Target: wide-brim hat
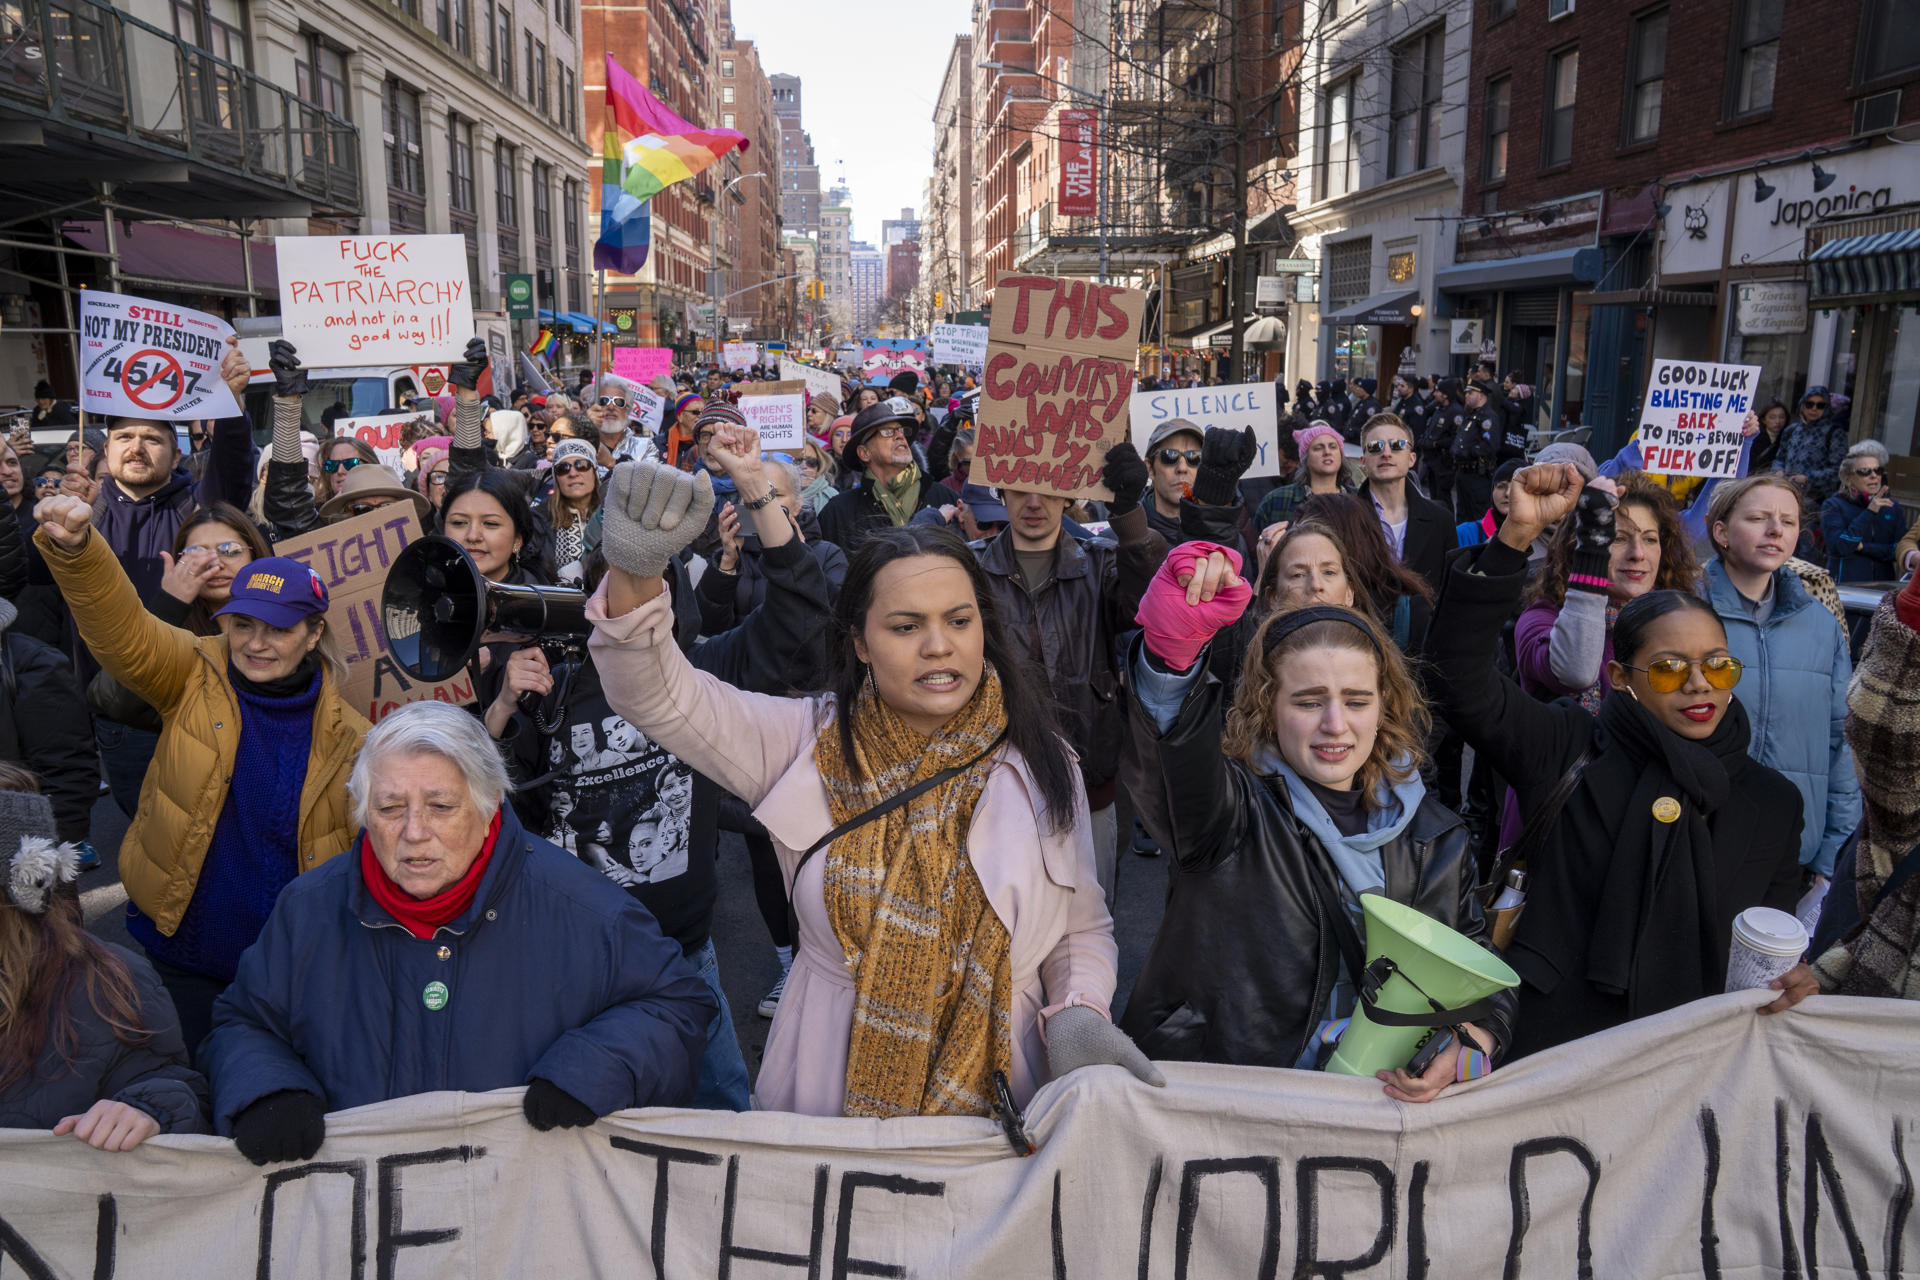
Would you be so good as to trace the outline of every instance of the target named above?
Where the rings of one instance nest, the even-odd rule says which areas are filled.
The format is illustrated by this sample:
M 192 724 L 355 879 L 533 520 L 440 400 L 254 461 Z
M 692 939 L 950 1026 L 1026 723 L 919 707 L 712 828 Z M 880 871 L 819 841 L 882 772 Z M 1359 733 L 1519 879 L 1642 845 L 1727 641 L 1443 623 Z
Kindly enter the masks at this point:
M 386 498 L 413 503 L 417 517 L 423 522 L 429 518 L 432 508 L 427 499 L 418 492 L 402 485 L 384 464 L 352 468 L 343 481 L 339 492 L 318 509 L 322 520 L 329 521 L 347 518 L 353 504 L 376 498 Z
M 848 439 L 841 452 L 840 461 L 843 468 L 862 473 L 866 471 L 866 463 L 858 457 L 858 448 L 867 438 L 881 427 L 898 422 L 917 422 L 913 405 L 903 397 L 893 395 L 862 411 L 854 417 Z

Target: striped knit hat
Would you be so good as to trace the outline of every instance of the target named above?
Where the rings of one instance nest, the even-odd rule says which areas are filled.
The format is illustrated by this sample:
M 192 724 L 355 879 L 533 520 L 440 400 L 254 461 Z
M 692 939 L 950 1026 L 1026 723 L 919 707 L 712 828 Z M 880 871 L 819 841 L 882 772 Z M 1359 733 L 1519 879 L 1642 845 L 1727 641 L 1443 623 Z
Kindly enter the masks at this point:
M 703 427 L 721 423 L 742 426 L 747 425 L 744 415 L 733 405 L 722 402 L 717 402 L 707 406 L 696 420 L 695 427 L 696 431 Z

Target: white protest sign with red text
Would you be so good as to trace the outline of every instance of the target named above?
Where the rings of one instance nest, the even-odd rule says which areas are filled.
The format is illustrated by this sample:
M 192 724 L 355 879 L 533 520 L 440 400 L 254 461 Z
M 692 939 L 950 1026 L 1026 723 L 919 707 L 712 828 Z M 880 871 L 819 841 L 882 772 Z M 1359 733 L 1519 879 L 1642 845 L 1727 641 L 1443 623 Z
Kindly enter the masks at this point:
M 980 400 L 975 482 L 992 486 L 1036 491 L 1070 497 L 1108 497 L 1099 477 L 1107 449 L 1127 437 L 1137 338 L 1146 302 L 1144 291 L 1083 281 L 1039 276 L 1003 275 L 998 282 Z
M 335 423 L 335 437 L 354 437 L 369 446 L 397 480 L 404 480 L 405 468 L 402 460 L 403 450 L 402 438 L 405 426 L 416 417 L 412 414 L 338 418 Z
M 235 417 L 241 410 L 219 370 L 233 329 L 218 317 L 172 304 L 95 290 L 81 292 L 81 411 L 103 417 L 138 417 L 171 421 Z
M 1645 472 L 1711 478 L 1734 478 L 1738 473 L 1745 416 L 1752 406 L 1761 366 L 1716 364 L 1698 361 L 1655 359 L 1639 421 L 1637 439 Z
M 283 333 L 308 367 L 409 366 L 455 361 L 475 331 L 464 236 L 452 235 L 278 237 L 276 246 Z
M 756 383 L 742 389 L 737 407 L 749 425 L 758 432 L 763 451 L 800 450 L 804 445 L 808 396 L 805 382 Z

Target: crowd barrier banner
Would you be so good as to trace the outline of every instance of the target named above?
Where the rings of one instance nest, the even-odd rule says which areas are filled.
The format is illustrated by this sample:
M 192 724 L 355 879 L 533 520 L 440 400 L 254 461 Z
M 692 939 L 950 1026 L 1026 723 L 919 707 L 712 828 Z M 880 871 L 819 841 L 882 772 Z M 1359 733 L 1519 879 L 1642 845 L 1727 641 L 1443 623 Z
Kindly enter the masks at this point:
M 1920 1008 L 1899 1002 L 1818 997 L 1787 1015 L 1757 1017 L 1758 992 L 1707 1000 L 1513 1065 L 1424 1107 L 1392 1103 L 1372 1080 L 1246 1068 L 1169 1065 L 1166 1089 L 1153 1089 L 1110 1067 L 1082 1071 L 1041 1091 L 1027 1113 L 1038 1154 L 1018 1159 L 993 1123 L 971 1119 L 872 1121 L 661 1111 L 628 1114 L 583 1130 L 535 1133 L 521 1117 L 518 1093 L 428 1095 L 334 1115 L 315 1160 L 256 1169 L 217 1138 L 160 1138 L 129 1154 L 103 1154 L 66 1137 L 16 1131 L 0 1136 L 0 1253 L 25 1277 L 512 1277 L 536 1276 L 1061 1278 L 1484 1277 L 1781 1277 L 1897 1275 L 1920 1259 L 1910 1147 L 1919 1110 Z

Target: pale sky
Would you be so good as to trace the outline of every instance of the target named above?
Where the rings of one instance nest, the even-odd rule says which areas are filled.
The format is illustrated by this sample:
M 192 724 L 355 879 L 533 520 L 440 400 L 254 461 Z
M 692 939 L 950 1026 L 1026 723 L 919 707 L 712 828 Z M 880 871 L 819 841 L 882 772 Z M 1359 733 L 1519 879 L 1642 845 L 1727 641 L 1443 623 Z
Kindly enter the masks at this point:
M 787 73 L 802 77 L 802 124 L 812 137 L 824 192 L 843 173 L 852 193 L 854 238 L 879 245 L 881 219 L 898 218 L 901 208 L 919 209 L 923 186 L 932 169 L 933 112 L 954 37 L 970 29 L 971 5 L 961 0 L 731 0 L 736 37 L 754 40 L 766 74 Z

